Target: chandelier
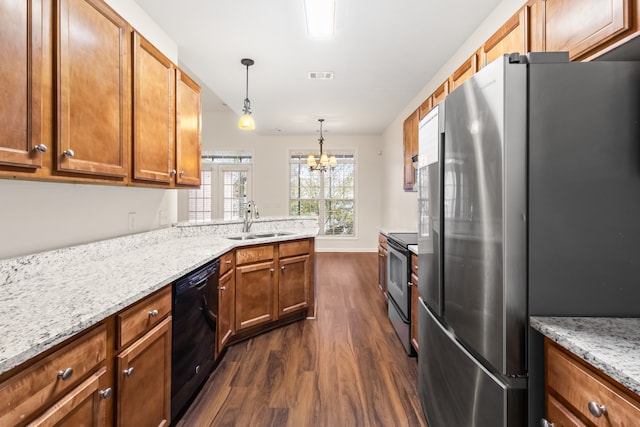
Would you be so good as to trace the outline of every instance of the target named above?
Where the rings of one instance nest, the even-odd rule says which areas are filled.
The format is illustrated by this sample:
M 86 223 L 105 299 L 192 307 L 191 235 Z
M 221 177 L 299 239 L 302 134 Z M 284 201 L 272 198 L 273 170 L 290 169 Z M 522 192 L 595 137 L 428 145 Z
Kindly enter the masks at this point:
M 320 147 L 320 154 L 319 159 L 317 162 L 314 154 L 310 154 L 307 159 L 307 164 L 311 171 L 320 170 L 318 171 L 325 172 L 329 168 L 333 169 L 337 165 L 336 157 L 332 155 L 330 157 L 325 153 L 323 153 L 323 145 L 324 139 L 323 135 L 322 130 L 324 119 L 321 118 L 317 120 L 320 122 L 320 136 L 318 140 Z

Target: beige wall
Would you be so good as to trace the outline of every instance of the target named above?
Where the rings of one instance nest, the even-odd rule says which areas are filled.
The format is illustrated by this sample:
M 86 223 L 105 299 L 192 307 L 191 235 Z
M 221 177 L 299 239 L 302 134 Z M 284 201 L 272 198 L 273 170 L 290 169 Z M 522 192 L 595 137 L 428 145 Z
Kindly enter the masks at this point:
M 237 115 L 230 111 L 203 113 L 203 150 L 245 150 L 253 153 L 253 198 L 259 207 L 262 216 L 288 216 L 289 167 L 288 158 L 289 150 L 319 151 L 317 136 L 261 136 L 255 132 L 242 131 L 237 128 Z M 380 223 L 380 214 L 381 194 L 379 190 L 383 179 L 380 169 L 383 162 L 384 153 L 378 154 L 381 149 L 381 136 L 340 136 L 330 134 L 331 125 L 328 121 L 323 128 L 330 131 L 325 133 L 324 149 L 329 152 L 333 149 L 353 149 L 356 153 L 357 164 L 356 189 L 356 238 L 317 238 L 316 249 L 320 251 L 373 251 L 377 246 L 377 228 Z M 259 113 L 254 113 L 257 128 L 260 126 Z
M 463 44 L 458 50 L 405 108 L 388 127 L 382 136 L 384 157 L 383 171 L 385 178 L 383 184 L 384 202 L 381 207 L 381 227 L 390 230 L 417 230 L 417 193 L 402 191 L 403 177 L 403 148 L 402 141 L 403 121 L 410 114 L 467 59 L 505 22 L 524 4 L 526 0 L 504 0 Z

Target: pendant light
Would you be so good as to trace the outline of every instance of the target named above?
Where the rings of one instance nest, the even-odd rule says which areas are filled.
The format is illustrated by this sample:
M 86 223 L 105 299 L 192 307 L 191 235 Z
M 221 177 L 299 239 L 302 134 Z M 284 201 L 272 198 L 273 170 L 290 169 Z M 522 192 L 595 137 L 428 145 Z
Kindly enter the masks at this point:
M 320 138 L 318 139 L 320 147 L 320 154 L 319 159 L 317 162 L 314 155 L 310 154 L 307 159 L 307 163 L 311 171 L 317 170 L 323 172 L 324 172 L 329 168 L 333 169 L 336 165 L 337 161 L 335 156 L 329 156 L 325 153 L 323 153 L 323 147 L 324 139 L 323 135 L 322 130 L 324 119 L 321 118 L 317 120 L 320 122 Z
M 243 130 L 255 130 L 255 123 L 253 118 L 251 115 L 250 101 L 248 97 L 248 72 L 249 66 L 254 65 L 254 60 L 247 58 L 241 59 L 241 64 L 246 65 L 246 96 L 244 100 L 243 114 L 240 118 L 238 123 L 238 127 Z

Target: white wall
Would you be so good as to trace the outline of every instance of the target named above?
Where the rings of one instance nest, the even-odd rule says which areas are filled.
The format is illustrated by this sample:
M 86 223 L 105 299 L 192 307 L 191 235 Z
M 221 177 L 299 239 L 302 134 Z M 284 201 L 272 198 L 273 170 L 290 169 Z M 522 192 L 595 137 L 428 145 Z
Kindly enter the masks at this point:
M 403 180 L 403 142 L 402 137 L 404 120 L 438 87 L 526 2 L 523 0 L 504 0 L 463 44 L 416 96 L 399 114 L 385 131 L 382 138 L 383 149 L 385 153 L 383 169 L 385 177 L 383 187 L 384 195 L 381 207 L 381 228 L 395 230 L 417 229 L 417 192 L 404 192 L 402 188 Z
M 245 150 L 253 153 L 253 198 L 259 207 L 261 216 L 288 216 L 289 166 L 289 150 L 294 149 L 301 149 L 315 152 L 319 150 L 317 136 L 261 136 L 253 131 L 242 131 L 237 128 L 237 115 L 231 111 L 203 113 L 203 150 Z M 381 168 L 385 154 L 380 155 L 382 140 L 377 136 L 344 136 L 332 135 L 330 131 L 330 123 L 325 123 L 326 134 L 324 148 L 326 152 L 346 148 L 356 150 L 357 171 L 356 182 L 356 238 L 317 238 L 316 248 L 321 251 L 335 250 L 346 251 L 373 251 L 377 246 L 377 228 L 380 223 L 380 212 L 382 176 Z M 260 127 L 258 118 L 255 126 Z
M 177 203 L 176 190 L 129 188 L 111 186 L 21 181 L 16 181 L 0 179 L 0 259 L 113 237 L 160 228 L 159 213 L 162 209 L 168 213 L 170 223 L 177 220 Z M 116 11 L 174 62 L 178 61 L 177 46 L 139 7 L 136 3 L 129 0 L 106 0 Z M 129 212 L 135 212 L 135 229 L 130 231 L 128 225 Z

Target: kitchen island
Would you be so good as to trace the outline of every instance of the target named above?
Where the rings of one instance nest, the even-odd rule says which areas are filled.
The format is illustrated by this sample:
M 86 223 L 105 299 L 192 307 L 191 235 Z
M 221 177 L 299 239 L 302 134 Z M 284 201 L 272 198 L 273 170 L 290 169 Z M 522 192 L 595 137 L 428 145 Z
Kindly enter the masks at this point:
M 286 231 L 290 234 L 247 240 L 230 240 L 225 237 L 241 235 L 242 221 L 224 221 L 196 224 L 179 224 L 173 227 L 0 261 L 0 366 L 0 375 L 89 328 L 167 285 L 198 267 L 237 247 L 256 244 L 278 242 L 294 239 L 315 237 L 318 231 L 317 218 L 283 218 L 256 219 L 251 232 Z

